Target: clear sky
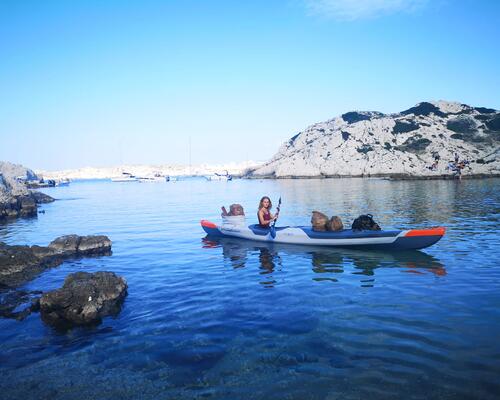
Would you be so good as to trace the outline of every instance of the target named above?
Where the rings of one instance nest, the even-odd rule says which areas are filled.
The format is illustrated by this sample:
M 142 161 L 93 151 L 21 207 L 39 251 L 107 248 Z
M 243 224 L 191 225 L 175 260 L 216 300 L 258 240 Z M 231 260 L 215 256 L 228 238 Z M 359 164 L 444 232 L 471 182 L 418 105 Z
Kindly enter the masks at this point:
M 404 0 L 304 0 L 264 1 L 120 0 L 50 1 L 0 0 L 0 159 L 24 164 L 32 168 L 56 169 L 136 163 L 189 163 L 189 140 L 193 164 L 268 159 L 276 152 L 280 144 L 310 124 L 328 119 L 350 110 L 401 111 L 421 101 L 444 99 L 500 109 L 500 1 Z

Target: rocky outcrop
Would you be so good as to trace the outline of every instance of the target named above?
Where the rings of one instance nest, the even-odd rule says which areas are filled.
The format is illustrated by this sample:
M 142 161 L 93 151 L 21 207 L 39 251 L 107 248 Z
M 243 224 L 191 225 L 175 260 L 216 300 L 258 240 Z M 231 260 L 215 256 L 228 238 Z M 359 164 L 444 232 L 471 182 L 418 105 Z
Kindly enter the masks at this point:
M 43 321 L 51 325 L 59 326 L 95 324 L 101 322 L 102 317 L 117 313 L 120 309 L 121 304 L 127 293 L 127 284 L 125 280 L 111 272 L 101 272 L 93 273 L 79 272 L 70 275 L 66 278 L 62 288 L 45 293 L 40 300 L 40 310 Z
M 17 178 L 21 178 L 27 180 L 38 180 L 38 177 L 35 172 L 30 169 L 18 164 L 12 164 L 14 163 L 0 161 L 0 172 L 4 175 L 8 177 Z
M 310 126 L 287 141 L 270 161 L 248 173 L 248 177 L 270 177 L 274 178 L 301 177 L 378 176 L 429 177 L 449 176 L 453 173 L 447 168 L 450 161 L 454 161 L 456 152 L 461 161 L 466 161 L 461 175 L 491 176 L 500 174 L 500 161 L 498 157 L 500 149 L 500 111 L 481 107 L 473 107 L 459 103 L 439 101 L 421 103 L 407 110 L 394 114 L 387 114 L 371 111 L 346 113 L 336 118 Z
M 110 239 L 106 236 L 86 236 L 68 235 L 56 239 L 46 247 L 40 246 L 11 246 L 4 243 L 0 242 L 0 285 L 11 287 L 19 285 L 32 279 L 40 273 L 48 268 L 56 266 L 63 262 L 66 259 L 87 256 L 110 255 L 112 243 Z
M 38 204 L 44 204 L 53 202 L 54 200 L 55 199 L 50 196 L 45 194 L 46 193 L 35 191 L 29 191 L 31 192 L 31 196 L 35 201 Z
M 4 162 L 0 162 L 0 221 L 9 218 L 36 216 L 37 212 L 37 205 L 54 201 L 52 197 L 42 193 L 28 190 L 24 184 L 18 181 L 18 179 L 25 179 L 29 180 L 38 178 L 32 171 L 19 165 Z

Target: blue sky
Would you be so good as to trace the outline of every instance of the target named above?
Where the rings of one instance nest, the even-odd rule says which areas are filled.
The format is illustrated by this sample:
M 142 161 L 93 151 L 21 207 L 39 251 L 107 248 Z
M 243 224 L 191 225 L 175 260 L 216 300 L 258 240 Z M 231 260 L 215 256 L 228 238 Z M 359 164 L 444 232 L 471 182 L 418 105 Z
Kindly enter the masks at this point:
M 300 0 L 242 2 L 228 1 L 112 1 L 46 1 L 0 0 L 0 159 L 24 164 L 33 168 L 56 169 L 136 163 L 189 163 L 189 140 L 193 164 L 268 159 L 276 152 L 280 144 L 310 124 L 328 119 L 350 110 L 401 111 L 421 101 L 443 99 L 500 109 L 500 1 L 402 0 Z

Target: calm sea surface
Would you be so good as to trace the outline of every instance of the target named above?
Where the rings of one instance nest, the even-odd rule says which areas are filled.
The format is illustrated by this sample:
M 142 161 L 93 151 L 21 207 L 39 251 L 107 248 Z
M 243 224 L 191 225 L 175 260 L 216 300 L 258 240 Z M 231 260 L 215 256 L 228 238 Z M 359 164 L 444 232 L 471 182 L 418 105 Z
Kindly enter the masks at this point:
M 44 190 L 60 201 L 41 207 L 46 212 L 33 219 L 22 219 L 0 226 L 0 240 L 12 244 L 46 244 L 62 234 L 107 234 L 113 241 L 113 256 L 68 261 L 23 286 L 28 290 L 48 290 L 60 287 L 69 272 L 110 270 L 126 278 L 130 289 L 119 316 L 106 318 L 100 326 L 59 332 L 43 324 L 38 313 L 21 322 L 0 318 L 0 399 L 314 399 L 461 398 L 491 399 L 500 398 L 500 179 L 452 181 L 398 181 L 358 179 L 321 180 L 300 180 L 212 182 L 193 180 L 155 184 L 98 182 L 73 182 L 71 186 Z M 308 224 L 312 209 L 339 216 L 346 222 L 363 213 L 371 212 L 383 228 L 406 228 L 445 225 L 449 231 L 434 247 L 418 252 L 368 252 L 282 245 L 269 246 L 236 240 L 221 241 L 207 240 L 198 222 L 204 218 L 219 222 L 220 206 L 240 202 L 253 222 L 259 198 L 266 193 L 275 201 L 280 195 L 283 199 L 280 225 Z

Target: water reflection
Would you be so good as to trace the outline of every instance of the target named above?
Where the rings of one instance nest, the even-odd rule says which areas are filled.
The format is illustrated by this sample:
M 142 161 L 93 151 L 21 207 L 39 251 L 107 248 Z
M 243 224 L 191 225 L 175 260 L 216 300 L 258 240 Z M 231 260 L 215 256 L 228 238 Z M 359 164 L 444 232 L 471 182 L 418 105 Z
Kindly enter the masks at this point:
M 345 273 L 367 277 L 360 280 L 363 286 L 373 286 L 374 280 L 369 278 L 374 276 L 377 269 L 397 268 L 405 273 L 421 275 L 431 273 L 438 277 L 446 276 L 447 272 L 443 264 L 435 257 L 420 251 L 388 252 L 354 250 L 350 249 L 334 249 L 315 246 L 308 246 L 272 243 L 261 243 L 229 238 L 213 238 L 205 237 L 202 241 L 204 248 L 221 248 L 224 260 L 229 262 L 234 269 L 242 268 L 256 259 L 258 260 L 260 272 L 266 279 L 260 282 L 267 287 L 273 287 L 276 281 L 273 274 L 281 271 L 284 261 L 293 257 L 291 263 L 302 264 L 304 260 L 310 263 L 312 271 L 316 274 L 312 279 L 316 281 L 328 281 L 337 282 L 340 275 Z

